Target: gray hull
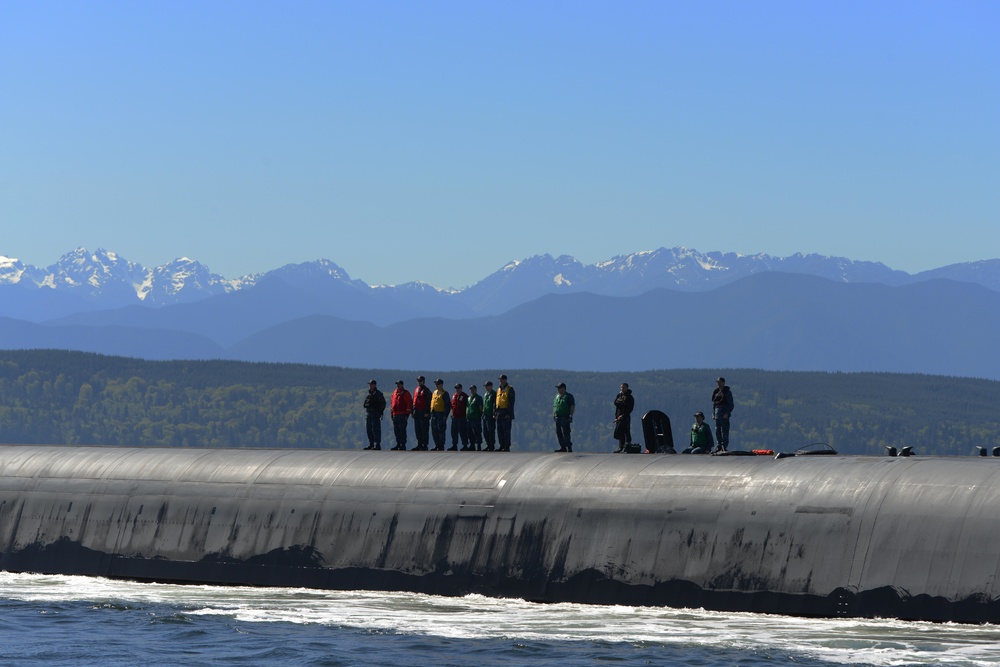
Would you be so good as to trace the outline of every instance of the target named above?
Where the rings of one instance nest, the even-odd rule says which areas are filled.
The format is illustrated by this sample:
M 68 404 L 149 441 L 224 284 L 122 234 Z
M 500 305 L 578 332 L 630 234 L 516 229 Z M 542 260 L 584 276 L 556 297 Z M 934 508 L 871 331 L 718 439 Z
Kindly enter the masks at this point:
M 941 621 L 1000 622 L 997 582 L 1000 565 L 1000 460 L 978 458 L 722 457 L 624 455 L 349 452 L 306 450 L 224 450 L 1 446 L 0 459 L 0 568 L 10 571 L 94 575 L 155 581 L 411 591 L 452 595 L 471 593 L 549 601 L 676 606 L 816 616 L 884 616 Z

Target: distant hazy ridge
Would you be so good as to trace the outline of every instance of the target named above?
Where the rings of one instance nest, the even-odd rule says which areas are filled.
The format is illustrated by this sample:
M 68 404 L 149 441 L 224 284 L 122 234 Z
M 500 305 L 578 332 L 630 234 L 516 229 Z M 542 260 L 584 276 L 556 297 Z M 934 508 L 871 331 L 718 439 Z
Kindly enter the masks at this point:
M 569 257 L 540 256 L 509 264 L 471 287 L 453 292 L 415 283 L 391 287 L 365 285 L 326 260 L 284 267 L 264 274 L 228 281 L 189 259 L 150 271 L 104 251 L 70 253 L 45 271 L 8 259 L 0 263 L 0 349 L 70 349 L 151 359 L 226 359 L 307 363 L 373 368 L 555 368 L 598 371 L 698 367 L 750 367 L 777 370 L 876 371 L 1000 378 L 1000 259 L 957 265 L 913 276 L 878 264 L 812 255 L 783 258 L 708 253 L 676 248 L 638 253 L 587 266 Z

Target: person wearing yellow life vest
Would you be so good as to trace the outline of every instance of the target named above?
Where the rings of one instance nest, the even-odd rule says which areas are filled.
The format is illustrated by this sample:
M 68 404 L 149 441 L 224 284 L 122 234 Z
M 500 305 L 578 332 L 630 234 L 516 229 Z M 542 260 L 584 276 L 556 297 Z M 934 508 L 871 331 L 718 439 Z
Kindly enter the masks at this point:
M 451 409 L 451 399 L 449 394 L 443 387 L 443 380 L 439 378 L 435 380 L 435 390 L 432 392 L 430 409 L 432 434 L 435 445 L 434 451 L 444 451 L 447 432 L 447 420 L 448 414 Z
M 514 388 L 508 384 L 506 374 L 501 374 L 499 378 L 500 382 L 496 390 L 494 417 L 497 429 L 498 451 L 510 452 L 511 444 L 511 429 L 514 416 L 515 395 Z

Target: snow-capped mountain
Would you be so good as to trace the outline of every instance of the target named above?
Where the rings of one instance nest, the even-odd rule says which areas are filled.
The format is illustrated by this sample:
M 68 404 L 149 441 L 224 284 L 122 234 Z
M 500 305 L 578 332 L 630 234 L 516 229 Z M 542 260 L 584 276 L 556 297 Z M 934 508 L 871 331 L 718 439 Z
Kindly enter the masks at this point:
M 841 283 L 875 283 L 897 286 L 934 278 L 945 278 L 978 284 L 1000 292 L 1000 259 L 953 265 L 914 275 L 892 269 L 880 263 L 854 261 L 846 258 L 798 254 L 787 257 L 709 252 L 677 247 L 638 252 L 587 265 L 568 255 L 539 255 L 511 262 L 471 286 L 458 290 L 442 290 L 421 282 L 372 286 L 350 277 L 342 268 L 327 259 L 283 266 L 268 272 L 227 279 L 192 259 L 184 258 L 150 269 L 101 248 L 92 254 L 81 247 L 61 257 L 54 265 L 40 269 L 13 258 L 0 256 L 0 315 L 39 322 L 74 314 L 115 309 L 127 306 L 173 306 L 252 290 L 263 282 L 280 283 L 301 310 L 383 325 L 417 317 L 459 318 L 500 314 L 544 295 L 587 292 L 606 296 L 634 296 L 659 288 L 686 291 L 708 291 L 755 274 L 775 271 L 821 277 Z M 256 307 L 269 308 L 263 292 Z M 129 317 L 141 320 L 141 313 Z
M 477 313 L 496 314 L 545 294 L 584 292 L 613 296 L 634 296 L 659 288 L 687 291 L 710 290 L 754 274 L 775 271 L 811 275 L 847 283 L 877 283 L 895 286 L 912 282 L 913 276 L 878 263 L 853 261 L 845 258 L 797 254 L 782 259 L 764 254 L 752 255 L 713 252 L 705 254 L 690 249 L 677 247 L 638 252 L 586 266 L 570 256 L 541 255 L 510 263 L 478 283 L 462 291 L 459 297 Z
M 877 263 L 814 255 L 779 257 L 660 248 L 585 265 L 571 256 L 541 255 L 511 262 L 472 286 L 459 290 L 440 290 L 424 283 L 370 286 L 327 259 L 291 265 L 229 281 L 189 258 L 149 270 L 107 251 L 75 250 L 44 270 L 0 256 L 0 348 L 76 349 L 157 359 L 231 358 L 373 367 L 450 368 L 484 366 L 523 368 L 547 365 L 575 369 L 670 367 L 684 365 L 812 370 L 923 372 L 1000 378 L 1000 357 L 995 346 L 1000 295 L 1000 259 L 953 265 L 911 276 Z M 688 312 L 699 312 L 699 326 L 684 326 Z M 621 346 L 621 326 L 631 322 L 627 345 Z M 503 331 L 502 345 L 486 344 Z M 552 335 L 565 329 L 571 336 Z
M 92 254 L 84 248 L 77 248 L 61 257 L 55 264 L 43 269 L 24 264 L 17 259 L 0 257 L 0 285 L 8 285 L 74 292 L 105 301 L 143 302 L 152 305 L 194 300 L 215 294 L 233 291 L 253 282 L 256 276 L 249 276 L 236 280 L 228 280 L 209 271 L 208 267 L 187 258 L 180 258 L 162 266 L 150 269 L 122 258 L 115 253 L 100 248 Z

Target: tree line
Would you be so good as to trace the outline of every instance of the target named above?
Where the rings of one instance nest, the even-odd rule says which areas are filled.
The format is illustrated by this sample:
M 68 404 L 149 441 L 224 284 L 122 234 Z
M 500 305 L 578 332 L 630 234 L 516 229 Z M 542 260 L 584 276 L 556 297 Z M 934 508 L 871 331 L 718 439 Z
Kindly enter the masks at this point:
M 621 373 L 571 372 L 552 370 L 485 369 L 460 371 L 354 369 L 305 365 L 219 361 L 151 361 L 56 350 L 0 351 L 0 442 L 7 444 L 43 444 L 202 447 L 276 447 L 358 449 L 366 445 L 362 404 L 368 380 L 376 377 L 387 398 L 398 378 L 412 391 L 417 374 L 478 387 L 506 371 L 518 395 L 512 442 L 514 451 L 550 451 L 556 444 L 551 412 L 556 383 L 565 381 L 576 400 L 573 433 L 574 452 L 605 452 L 617 447 L 612 437 L 613 400 L 622 381 L 629 383 L 634 392 L 633 439 L 642 442 L 640 416 L 650 409 L 662 410 L 670 417 L 677 450 L 686 445 L 694 411 L 710 412 L 715 377 L 725 376 L 735 396 L 730 449 L 771 449 L 784 452 L 821 441 L 846 454 L 884 455 L 886 446 L 912 446 L 918 454 L 970 455 L 977 447 L 1000 446 L 1000 382 L 968 378 L 882 373 L 779 372 L 748 369 L 684 369 Z M 383 441 L 393 444 L 387 413 Z M 409 447 L 414 444 L 411 425 Z

